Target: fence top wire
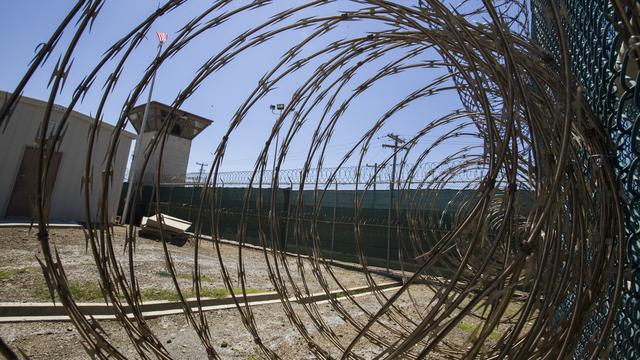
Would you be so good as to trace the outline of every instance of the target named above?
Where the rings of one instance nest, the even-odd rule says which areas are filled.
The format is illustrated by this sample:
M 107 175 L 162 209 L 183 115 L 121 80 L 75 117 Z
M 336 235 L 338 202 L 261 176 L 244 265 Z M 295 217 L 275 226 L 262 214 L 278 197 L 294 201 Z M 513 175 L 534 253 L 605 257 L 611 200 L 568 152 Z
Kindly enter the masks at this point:
M 379 167 L 381 168 L 348 166 L 339 168 L 327 167 L 320 169 L 310 169 L 304 180 L 305 184 L 312 185 L 316 183 L 321 184 L 331 184 L 348 185 L 373 183 L 375 181 L 380 186 L 388 185 L 392 178 L 391 166 Z M 437 163 L 422 163 L 418 164 L 404 164 L 405 174 L 399 172 L 400 166 L 396 167 L 396 182 L 417 184 L 435 177 L 441 164 Z M 226 171 L 217 173 L 217 183 L 225 185 L 247 185 L 251 184 L 252 171 Z M 162 177 L 161 185 L 169 185 L 178 183 L 191 184 L 205 184 L 207 174 L 196 172 L 188 172 L 183 181 L 175 181 L 183 179 L 174 177 Z M 486 168 L 478 167 L 464 172 L 456 173 L 456 177 L 450 180 L 450 183 L 466 183 L 480 179 L 486 174 Z M 300 184 L 301 175 L 304 170 L 300 168 L 296 169 L 283 169 L 278 172 L 279 184 L 283 185 L 292 184 L 296 185 Z M 272 170 L 264 170 L 264 179 L 271 180 L 273 176 Z M 407 170 L 414 168 L 411 179 L 406 177 Z M 452 162 L 451 167 L 457 164 Z

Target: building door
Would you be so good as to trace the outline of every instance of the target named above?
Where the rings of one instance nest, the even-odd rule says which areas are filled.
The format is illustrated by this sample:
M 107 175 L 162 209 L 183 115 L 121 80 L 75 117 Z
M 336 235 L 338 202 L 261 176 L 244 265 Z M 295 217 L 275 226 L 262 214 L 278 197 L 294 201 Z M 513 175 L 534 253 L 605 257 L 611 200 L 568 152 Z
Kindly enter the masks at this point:
M 37 169 L 38 150 L 32 147 L 26 147 L 18 173 L 15 182 L 13 190 L 6 213 L 6 217 L 19 218 L 30 218 L 36 214 L 32 213 L 32 208 L 36 201 Z M 58 152 L 54 152 L 50 162 L 50 166 L 46 183 L 46 195 L 50 197 L 54 185 L 61 159 L 62 154 Z

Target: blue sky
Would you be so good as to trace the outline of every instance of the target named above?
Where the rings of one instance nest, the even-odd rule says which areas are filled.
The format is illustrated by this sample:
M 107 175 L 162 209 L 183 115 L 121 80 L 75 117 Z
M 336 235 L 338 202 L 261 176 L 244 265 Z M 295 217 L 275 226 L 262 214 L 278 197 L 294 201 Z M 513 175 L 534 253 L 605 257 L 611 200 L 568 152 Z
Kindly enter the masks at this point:
M 259 78 L 278 61 L 283 53 L 310 33 L 310 29 L 290 32 L 243 54 L 223 69 L 210 77 L 184 105 L 182 109 L 214 120 L 214 124 L 194 140 L 188 167 L 190 171 L 196 170 L 196 162 L 211 163 L 211 155 L 227 128 L 234 112 L 255 87 Z M 37 43 L 45 42 L 75 2 L 68 0 L 50 1 L 36 0 L 6 1 L 0 14 L 0 30 L 5 36 L 5 44 L 9 50 L 3 54 L 0 89 L 10 91 L 14 89 L 33 56 Z M 153 99 L 170 104 L 179 92 L 189 83 L 200 66 L 210 57 L 216 54 L 238 34 L 264 21 L 284 4 L 301 2 L 284 2 L 244 14 L 201 36 L 160 68 Z M 440 73 L 421 69 L 406 72 L 380 82 L 360 97 L 342 117 L 329 146 L 325 166 L 335 165 L 349 148 L 390 106 Z M 108 0 L 90 32 L 83 37 L 74 56 L 74 62 L 67 84 L 56 102 L 62 105 L 68 103 L 74 88 L 109 46 L 155 10 L 158 4 L 153 1 Z M 289 77 L 256 104 L 232 136 L 222 167 L 224 171 L 251 170 L 276 118 L 269 109 L 270 103 L 286 103 L 295 89 L 302 84 L 314 69 L 310 67 Z M 115 122 L 124 101 L 154 57 L 157 44 L 156 31 L 168 32 L 170 40 L 185 23 L 205 8 L 205 2 L 189 1 L 185 5 L 160 19 L 152 28 L 148 37 L 135 52 L 107 105 L 105 122 Z M 382 147 L 384 133 L 393 132 L 409 137 L 432 120 L 461 105 L 454 91 L 419 101 L 398 113 L 375 137 L 366 160 L 371 162 L 382 161 L 391 153 Z M 46 87 L 52 68 L 71 37 L 71 31 L 66 31 L 58 49 L 43 68 L 38 71 L 23 93 L 27 96 L 46 100 L 50 90 Z M 336 40 L 381 30 L 386 25 L 368 22 L 364 23 L 346 23 L 324 38 L 306 47 L 303 52 L 312 53 Z M 317 122 L 310 119 L 293 142 L 283 168 L 296 168 L 302 166 Z M 83 113 L 94 114 L 101 94 L 101 86 L 109 71 L 104 71 L 85 100 L 74 109 Z M 464 146 L 478 143 L 471 138 L 460 138 L 450 142 L 428 161 L 435 161 Z M 392 53 L 361 71 L 354 80 L 367 78 L 383 65 L 403 54 L 404 49 Z M 303 14 L 331 14 L 343 9 L 354 8 L 346 1 L 340 0 L 335 3 Z M 432 53 L 416 59 L 420 61 L 433 59 Z M 425 137 L 425 146 L 437 135 Z M 147 98 L 144 92 L 139 103 Z M 350 94 L 350 88 L 341 99 Z

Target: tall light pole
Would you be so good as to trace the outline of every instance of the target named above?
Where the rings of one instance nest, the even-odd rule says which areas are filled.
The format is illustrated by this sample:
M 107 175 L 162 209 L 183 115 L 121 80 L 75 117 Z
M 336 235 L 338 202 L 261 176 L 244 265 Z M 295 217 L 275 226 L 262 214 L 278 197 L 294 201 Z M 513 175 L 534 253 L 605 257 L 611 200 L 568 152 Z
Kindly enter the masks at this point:
M 272 169 L 272 176 L 275 175 L 276 165 L 276 161 L 279 143 L 279 132 L 280 131 L 276 132 L 276 142 L 274 152 L 273 162 Z M 272 114 L 276 114 L 281 117 L 283 111 L 285 107 L 285 104 L 279 103 L 281 104 L 271 104 L 270 107 Z
M 142 146 L 144 135 L 147 125 L 151 100 L 156 78 L 157 70 L 152 76 L 150 87 L 143 117 L 138 136 L 136 139 L 136 144 L 134 148 L 134 152 L 128 178 L 128 187 L 121 221 L 126 222 L 129 208 L 131 201 L 131 195 L 133 187 L 136 186 L 139 179 L 139 164 L 141 161 L 142 153 Z M 158 49 L 156 56 L 157 60 L 161 53 L 162 48 L 167 39 L 167 33 L 157 32 L 156 34 L 159 40 Z

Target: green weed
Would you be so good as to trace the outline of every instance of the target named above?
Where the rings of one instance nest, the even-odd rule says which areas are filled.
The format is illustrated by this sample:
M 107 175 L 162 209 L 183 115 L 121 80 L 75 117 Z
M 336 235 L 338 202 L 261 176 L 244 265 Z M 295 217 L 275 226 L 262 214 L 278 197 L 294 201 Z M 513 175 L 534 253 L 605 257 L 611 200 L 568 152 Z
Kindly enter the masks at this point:
M 188 280 L 191 281 L 192 279 L 192 275 L 188 273 L 180 273 L 176 275 L 178 279 Z M 207 282 L 212 283 L 214 282 L 214 278 L 206 275 L 200 275 L 200 278 L 201 282 Z M 158 271 L 154 274 L 161 277 L 169 278 L 172 277 L 170 273 L 166 271 Z
M 68 287 L 74 300 L 81 302 L 94 301 L 103 299 L 102 292 L 97 282 L 85 281 L 69 281 Z M 37 299 L 44 300 L 51 300 L 49 292 L 46 284 L 42 283 L 34 289 L 34 295 Z M 56 299 L 59 300 L 59 297 L 56 293 Z
M 102 292 L 98 283 L 89 281 L 69 281 L 69 290 L 76 301 L 83 302 L 95 301 L 103 299 Z M 164 300 L 171 301 L 179 301 L 179 297 L 177 292 L 174 288 L 169 289 L 161 288 L 143 288 L 140 290 L 142 299 L 148 301 Z M 202 287 L 200 290 L 200 296 L 210 298 L 219 299 L 227 297 L 230 293 L 226 288 Z M 33 290 L 34 297 L 40 300 L 50 300 L 50 296 L 46 284 L 42 283 Z M 182 293 L 185 298 L 191 298 L 196 296 L 194 290 L 190 287 L 181 289 Z M 247 294 L 252 294 L 265 292 L 265 290 L 250 288 L 246 288 Z M 234 293 L 241 294 L 242 290 L 239 288 L 234 288 Z
M 10 279 L 18 275 L 30 272 L 37 268 L 31 267 L 23 267 L 25 268 L 9 269 L 0 270 L 0 281 Z
M 457 327 L 463 331 L 470 334 L 472 333 L 476 330 L 476 326 L 464 322 L 460 322 L 455 326 Z M 498 341 L 501 337 L 501 336 L 500 332 L 494 330 L 489 334 L 488 339 L 495 341 Z

